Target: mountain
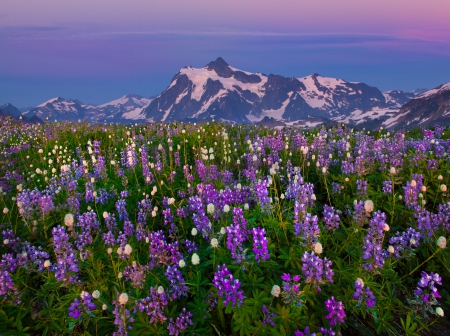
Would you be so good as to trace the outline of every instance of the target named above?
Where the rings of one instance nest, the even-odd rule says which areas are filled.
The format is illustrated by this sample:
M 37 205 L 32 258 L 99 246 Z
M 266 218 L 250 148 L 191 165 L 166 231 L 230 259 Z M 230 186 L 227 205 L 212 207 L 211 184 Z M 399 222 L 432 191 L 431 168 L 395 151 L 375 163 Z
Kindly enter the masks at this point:
M 149 121 L 190 121 L 214 119 L 238 123 L 257 123 L 267 118 L 289 125 L 309 123 L 308 118 L 322 118 L 319 120 L 332 120 L 336 122 L 366 123 L 375 120 L 385 120 L 400 109 L 405 102 L 414 97 L 414 93 L 405 93 L 401 91 L 389 91 L 385 93 L 364 83 L 350 82 L 335 78 L 325 77 L 315 74 L 303 78 L 286 77 L 270 74 L 252 73 L 233 68 L 220 57 L 203 68 L 184 67 L 176 74 L 168 87 L 143 110 L 141 115 Z
M 128 94 L 118 99 L 98 106 L 94 105 L 85 104 L 76 99 L 67 99 L 59 97 L 53 98 L 27 111 L 23 112 L 23 115 L 29 117 L 36 116 L 43 119 L 62 121 L 68 120 L 72 121 L 85 120 L 91 122 L 100 122 L 105 120 L 109 122 L 124 122 L 130 120 L 144 119 L 140 116 L 141 110 L 150 103 L 151 99 L 132 94 Z
M 395 128 L 420 126 L 420 127 L 437 124 L 446 125 L 450 125 L 450 81 L 449 83 L 443 84 L 433 89 L 424 92 L 413 98 L 404 104 L 399 111 L 395 115 L 388 119 L 383 123 L 386 128 Z
M 0 110 L 4 112 L 5 114 L 13 117 L 16 119 L 20 117 L 21 113 L 18 108 L 9 103 L 8 103 L 1 106 L 0 105 Z

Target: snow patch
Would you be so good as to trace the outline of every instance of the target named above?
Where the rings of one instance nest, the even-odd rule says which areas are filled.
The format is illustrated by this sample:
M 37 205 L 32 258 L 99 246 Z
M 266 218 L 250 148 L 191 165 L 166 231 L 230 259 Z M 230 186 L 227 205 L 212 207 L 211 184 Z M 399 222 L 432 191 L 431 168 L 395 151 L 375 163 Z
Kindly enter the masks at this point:
M 205 91 L 205 86 L 209 78 L 215 81 L 220 81 L 225 90 L 233 91 L 237 91 L 234 85 L 239 86 L 243 91 L 248 90 L 262 98 L 264 94 L 263 86 L 267 81 L 267 77 L 260 74 L 256 74 L 261 78 L 261 82 L 257 83 L 243 83 L 237 80 L 233 77 L 229 78 L 225 78 L 218 76 L 214 70 L 209 71 L 206 67 L 201 69 L 195 68 L 185 68 L 181 69 L 180 73 L 187 75 L 194 85 L 194 89 L 191 94 L 191 98 L 200 101 Z

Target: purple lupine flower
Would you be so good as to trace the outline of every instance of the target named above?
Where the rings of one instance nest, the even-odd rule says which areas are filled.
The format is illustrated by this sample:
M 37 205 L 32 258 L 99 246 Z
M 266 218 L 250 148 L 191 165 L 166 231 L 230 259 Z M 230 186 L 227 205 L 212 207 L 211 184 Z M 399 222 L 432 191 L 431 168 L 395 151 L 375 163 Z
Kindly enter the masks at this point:
M 74 273 L 78 272 L 78 261 L 76 257 L 76 253 L 69 241 L 69 236 L 66 232 L 64 227 L 60 226 L 52 228 L 54 251 L 56 255 L 57 264 L 50 266 L 52 271 L 54 271 L 57 282 L 66 281 L 70 283 L 73 282 L 77 282 L 77 275 L 69 275 L 69 272 Z
M 126 281 L 130 281 L 132 286 L 135 288 L 138 288 L 143 289 L 145 284 L 148 268 L 147 266 L 139 265 L 138 265 L 133 261 L 132 265 L 126 266 L 123 272 L 123 276 L 124 276 Z
M 423 175 L 419 174 L 413 174 L 412 176 L 412 180 L 411 182 L 407 182 L 406 186 L 402 188 L 404 188 L 404 202 L 408 209 L 410 209 L 418 205 L 419 205 L 418 200 L 418 196 L 421 191 L 421 189 L 423 185 Z
M 44 265 L 45 261 L 49 259 L 49 255 L 47 252 L 43 251 L 42 247 L 31 246 L 29 242 L 25 242 L 22 253 L 17 254 L 18 258 L 17 263 L 28 272 L 37 272 L 42 273 L 44 270 Z
M 308 326 L 306 326 L 304 330 L 305 331 L 298 331 L 300 330 L 295 331 L 294 335 L 297 336 L 316 336 L 316 333 L 311 333 Z
M 394 256 L 398 259 L 403 258 L 407 258 L 413 255 L 413 249 L 418 247 L 420 243 L 422 237 L 421 233 L 417 231 L 410 227 L 407 231 L 400 234 L 400 232 L 396 232 L 396 236 L 390 238 L 389 243 L 394 249 Z
M 185 281 L 181 273 L 178 269 L 177 265 L 173 265 L 175 266 L 168 266 L 166 273 L 167 280 L 171 281 L 170 282 L 169 293 L 171 299 L 175 299 L 179 298 L 183 296 L 187 296 L 187 292 L 188 288 L 185 284 Z
M 354 211 L 352 214 L 353 219 L 356 225 L 361 226 L 365 225 L 368 221 L 369 214 L 366 210 L 364 206 L 365 201 L 360 201 L 355 203 L 354 206 Z
M 325 204 L 324 206 L 323 217 L 323 221 L 325 222 L 325 226 L 327 230 L 334 230 L 338 228 L 339 228 L 340 219 L 339 214 L 341 214 L 340 210 L 335 211 L 334 207 L 330 206 L 329 206 Z
M 435 284 L 442 285 L 442 278 L 436 273 L 430 272 L 430 274 L 426 273 L 427 272 L 422 271 L 421 275 L 421 279 L 419 280 L 417 289 L 415 290 L 415 294 L 421 298 L 424 302 L 428 302 L 432 298 L 436 299 L 441 298 L 441 296 L 438 291 Z
M 392 194 L 393 192 L 393 188 L 392 181 L 387 180 L 389 181 L 383 181 L 382 184 L 383 185 L 382 192 L 385 194 Z
M 258 227 L 252 229 L 253 239 L 253 251 L 255 254 L 255 258 L 259 264 L 260 260 L 266 260 L 270 258 L 270 256 L 268 250 L 268 241 L 265 235 L 265 229 L 263 228 Z
M 90 294 L 86 292 L 82 292 L 81 295 L 81 300 L 77 299 L 76 297 L 69 308 L 69 312 L 68 316 L 73 317 L 71 318 L 76 319 L 85 314 L 89 316 L 93 316 L 92 310 L 97 309 L 96 305 L 92 302 L 93 298 Z
M 243 210 L 237 207 L 233 209 L 233 221 L 234 223 L 226 228 L 227 236 L 227 248 L 232 252 L 232 258 L 236 260 L 239 264 L 245 259 L 244 250 L 242 244 L 247 239 L 246 234 L 247 231 L 246 226 L 246 221 L 243 215 Z
M 325 257 L 323 261 L 313 250 L 309 253 L 305 251 L 301 259 L 303 263 L 302 268 L 303 273 L 306 278 L 305 282 L 314 284 L 318 292 L 322 291 L 321 290 L 318 284 L 324 284 L 326 279 L 330 282 L 333 282 L 334 273 L 331 268 L 332 262 Z
M 366 304 L 368 308 L 373 308 L 376 304 L 376 299 L 369 287 L 364 288 L 364 283 L 361 279 L 357 279 L 354 284 L 355 290 L 353 297 L 356 300 L 358 300 L 358 306 L 364 303 Z
M 129 217 L 128 213 L 126 209 L 126 201 L 123 199 L 121 199 L 117 201 L 115 205 L 119 215 L 119 220 L 121 221 L 125 221 L 129 219 Z
M 367 189 L 367 185 L 368 185 L 367 181 L 362 180 L 358 180 L 356 181 L 357 189 L 357 196 L 360 198 L 367 198 L 368 196 Z
M 153 267 L 160 265 L 172 265 L 176 263 L 183 258 L 179 250 L 178 241 L 168 244 L 162 230 L 154 232 L 150 232 L 148 236 L 148 241 L 150 252 L 149 256 L 150 260 L 148 266 Z
M 269 324 L 274 327 L 276 326 L 275 322 L 272 320 L 278 315 L 274 313 L 270 313 L 266 305 L 262 306 L 262 311 L 264 315 L 264 317 L 262 323 L 263 326 Z
M 332 188 L 331 193 L 334 194 L 341 194 L 342 190 L 341 185 L 339 184 L 340 183 L 332 182 Z
M 331 327 L 328 329 L 324 327 L 319 327 L 318 331 L 323 334 L 321 335 L 324 336 L 336 336 L 338 335 Z
M 299 282 L 300 280 L 300 276 L 296 275 L 291 278 L 291 274 L 286 273 L 281 276 L 282 281 L 283 279 L 282 286 L 283 291 L 282 294 L 283 300 L 286 304 L 301 307 L 303 302 L 303 298 L 302 296 L 303 292 L 300 290 L 300 286 Z
M 134 310 L 134 314 L 139 310 L 141 312 L 145 312 L 149 317 L 149 323 L 152 324 L 164 323 L 168 318 L 164 315 L 164 310 L 168 303 L 168 298 L 166 293 L 161 285 L 160 287 L 150 287 L 149 297 L 135 301 Z
M 264 180 L 259 183 L 258 183 L 254 186 L 254 190 L 256 197 L 257 202 L 260 206 L 262 210 L 265 210 L 266 208 L 270 203 L 270 199 L 268 196 L 269 194 L 267 189 L 268 185 L 268 181 Z
M 78 216 L 78 221 L 75 226 L 76 233 L 74 240 L 75 245 L 80 252 L 83 259 L 86 259 L 90 252 L 86 247 L 93 242 L 92 231 L 97 232 L 100 228 L 100 224 L 98 220 L 97 221 L 97 216 L 95 212 L 91 210 L 91 211 L 84 214 Z
M 330 299 L 325 302 L 325 306 L 329 313 L 329 314 L 324 317 L 329 320 L 329 325 L 331 326 L 336 325 L 339 323 L 344 323 L 344 320 L 346 316 L 344 309 L 344 305 L 343 305 L 342 301 L 336 301 L 333 295 Z
M 178 336 L 181 333 L 188 328 L 188 325 L 193 325 L 193 323 L 191 319 L 193 316 L 193 314 L 187 311 L 186 308 L 183 308 L 182 311 L 176 319 L 176 321 L 173 320 L 173 318 L 170 318 L 168 328 L 167 328 L 169 331 L 169 335 L 174 335 Z
M 240 288 L 241 284 L 238 279 L 234 279 L 233 275 L 231 273 L 227 268 L 224 263 L 221 267 L 219 264 L 217 272 L 214 275 L 213 283 L 218 290 L 218 294 L 220 298 L 224 297 L 224 305 L 227 306 L 230 302 L 233 307 L 237 305 L 240 306 L 243 304 L 244 296 L 243 297 L 244 291 L 242 290 L 237 290 Z
M 373 216 L 369 223 L 369 228 L 366 235 L 364 239 L 364 243 L 362 249 L 363 253 L 362 256 L 363 260 L 368 260 L 371 262 L 363 263 L 363 268 L 369 271 L 374 271 L 378 268 L 382 268 L 384 264 L 384 257 L 382 249 L 382 243 L 384 236 L 384 230 L 389 227 L 386 223 L 386 215 L 378 210 Z
M 414 217 L 417 222 L 417 227 L 424 237 L 429 237 L 434 236 L 435 232 L 439 230 L 442 223 L 442 217 L 438 214 L 432 213 L 425 209 L 423 209 L 418 205 L 414 207 L 415 212 Z
M 112 303 L 115 307 L 113 311 L 113 315 L 115 316 L 114 323 L 117 327 L 117 331 L 113 332 L 113 336 L 124 336 L 128 335 L 128 331 L 133 329 L 130 324 L 135 321 L 131 316 L 130 311 L 126 307 L 126 303 L 128 300 L 128 295 L 126 295 L 126 301 L 124 298 L 124 294 L 117 293 L 117 297 L 116 300 L 113 300 Z
M 20 293 L 14 284 L 11 273 L 11 268 L 6 267 L 3 265 L 5 262 L 5 255 L 2 255 L 3 258 L 0 263 L 0 303 L 10 303 L 19 305 L 21 301 L 20 300 Z M 16 266 L 14 266 L 15 271 Z M 12 253 L 11 256 L 12 259 Z
M 295 234 L 296 236 L 300 235 L 300 237 L 304 245 L 308 247 L 312 247 L 318 240 L 320 231 L 318 224 L 318 218 L 315 214 L 313 217 L 310 213 L 306 213 L 302 220 L 294 224 Z

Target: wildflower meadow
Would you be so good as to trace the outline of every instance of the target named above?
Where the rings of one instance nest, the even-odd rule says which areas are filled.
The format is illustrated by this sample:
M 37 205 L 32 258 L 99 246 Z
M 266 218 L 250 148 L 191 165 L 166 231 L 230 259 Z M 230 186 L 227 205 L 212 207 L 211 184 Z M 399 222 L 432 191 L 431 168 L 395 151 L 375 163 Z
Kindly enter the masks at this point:
M 447 246 L 450 230 L 450 129 L 439 127 L 396 132 L 355 130 L 345 125 L 310 130 L 265 128 L 253 125 L 232 125 L 216 122 L 119 125 L 58 122 L 36 125 L 0 119 L 0 335 L 209 335 L 420 335 L 447 328 L 450 311 L 450 254 Z

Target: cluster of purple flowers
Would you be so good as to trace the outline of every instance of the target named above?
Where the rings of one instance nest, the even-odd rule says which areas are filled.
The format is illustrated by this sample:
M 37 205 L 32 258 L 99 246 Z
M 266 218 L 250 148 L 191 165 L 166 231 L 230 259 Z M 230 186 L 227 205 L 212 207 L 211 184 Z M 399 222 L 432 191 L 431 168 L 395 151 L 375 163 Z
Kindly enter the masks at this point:
M 328 311 L 328 315 L 325 316 L 331 326 L 337 325 L 339 323 L 344 323 L 344 318 L 345 320 L 346 315 L 342 301 L 336 301 L 333 295 L 330 299 L 325 302 L 325 306 Z
M 69 314 L 68 315 L 74 319 L 76 319 L 85 314 L 89 316 L 93 316 L 92 310 L 97 309 L 96 305 L 92 302 L 93 298 L 92 295 L 86 292 L 82 292 L 81 295 L 81 300 L 77 298 L 74 300 L 68 310 L 69 310 Z
M 257 227 L 252 229 L 253 239 L 253 251 L 255 254 L 255 258 L 259 264 L 260 260 L 266 260 L 270 258 L 270 256 L 268 250 L 268 241 L 265 235 L 265 233 L 266 233 L 264 228 Z
M 318 292 L 322 291 L 321 290 L 318 284 L 322 284 L 326 281 L 333 282 L 334 271 L 331 268 L 332 262 L 325 257 L 323 260 L 313 251 L 309 253 L 305 251 L 301 259 L 303 263 L 302 268 L 303 273 L 306 278 L 305 282 L 314 284 Z
M 227 247 L 231 252 L 233 260 L 234 259 L 239 263 L 245 260 L 245 256 L 243 247 L 243 243 L 247 238 L 247 234 L 246 221 L 243 215 L 243 210 L 236 206 L 233 210 L 233 221 L 234 223 L 226 228 L 227 236 Z
M 169 331 L 169 335 L 173 335 L 177 336 L 188 328 L 189 325 L 193 325 L 193 323 L 191 319 L 193 316 L 193 314 L 187 311 L 186 308 L 183 308 L 182 311 L 176 319 L 174 322 L 173 318 L 170 318 L 168 328 L 167 328 Z
M 325 224 L 326 229 L 329 230 L 334 230 L 338 228 L 339 228 L 340 218 L 339 216 L 341 213 L 340 209 L 336 211 L 333 206 L 328 206 L 326 203 L 324 206 L 323 216 L 323 220 Z
M 387 181 L 383 181 L 382 184 L 383 185 L 382 192 L 385 194 L 392 194 L 393 192 L 393 188 L 392 181 L 388 180 Z
M 117 297 L 116 300 L 113 300 L 112 303 L 114 306 L 113 315 L 115 316 L 114 323 L 117 327 L 117 331 L 113 332 L 113 336 L 128 336 L 128 331 L 133 329 L 131 325 L 134 321 L 134 319 L 131 315 L 130 311 L 126 307 L 126 303 L 124 304 L 120 302 L 120 296 L 124 294 L 117 293 Z
M 61 226 L 57 226 L 52 229 L 54 251 L 56 255 L 56 264 L 51 266 L 51 270 L 55 272 L 56 279 L 59 281 L 76 282 L 78 278 L 76 274 L 71 274 L 68 272 L 75 273 L 79 271 L 78 265 L 78 261 L 75 250 L 72 247 L 72 245 L 69 241 L 69 236 L 66 232 L 65 228 Z
M 364 289 L 364 283 L 361 279 L 357 279 L 354 284 L 355 291 L 353 295 L 353 299 L 358 300 L 357 306 L 361 305 L 361 304 L 365 303 L 368 308 L 373 308 L 376 304 L 376 299 L 373 293 L 367 285 Z
M 364 201 L 358 201 L 354 206 L 354 210 L 352 214 L 353 219 L 355 223 L 357 226 L 361 226 L 365 225 L 368 221 L 369 215 L 365 208 L 364 203 Z
M 298 222 L 294 224 L 295 235 L 300 237 L 304 245 L 308 247 L 312 247 L 318 240 L 320 231 L 318 224 L 318 218 L 315 214 L 313 217 L 310 213 L 306 213 L 303 217 L 303 219 Z
M 267 307 L 266 305 L 262 306 L 262 311 L 264 315 L 264 317 L 262 323 L 263 326 L 269 324 L 274 327 L 276 326 L 275 322 L 272 320 L 278 315 L 274 313 L 271 313 Z
M 412 180 L 411 182 L 407 182 L 405 187 L 403 187 L 404 189 L 404 200 L 405 204 L 409 209 L 413 208 L 418 205 L 422 205 L 418 203 L 418 196 L 421 191 L 421 189 L 423 185 L 423 175 L 419 174 L 413 174 L 412 176 Z
M 181 273 L 176 265 L 172 266 L 168 266 L 166 272 L 167 281 L 168 280 L 170 281 L 169 294 L 171 299 L 174 299 L 179 298 L 183 296 L 187 296 L 187 292 L 188 288 L 185 284 L 185 282 Z
M 283 292 L 282 291 L 283 300 L 286 304 L 293 305 L 298 307 L 302 306 L 303 299 L 302 295 L 303 293 L 300 289 L 300 275 L 295 275 L 291 277 L 291 274 L 286 273 L 281 276 L 282 281 L 283 280 L 282 284 Z
M 156 287 L 151 287 L 150 292 L 148 297 L 135 301 L 134 312 L 135 314 L 138 310 L 141 312 L 145 312 L 149 317 L 149 323 L 152 324 L 163 323 L 168 319 L 164 314 L 164 310 L 168 303 L 168 297 L 166 293 L 162 287 L 154 288 Z
M 386 223 L 386 215 L 378 210 L 373 216 L 369 223 L 369 228 L 365 237 L 362 249 L 363 253 L 362 256 L 363 260 L 367 260 L 370 261 L 363 264 L 363 268 L 369 271 L 374 271 L 378 268 L 382 268 L 384 264 L 384 256 L 382 248 L 382 243 L 384 236 L 384 232 L 388 227 Z
M 229 271 L 224 263 L 221 267 L 219 264 L 217 272 L 214 275 L 213 283 L 218 290 L 218 295 L 220 298 L 224 298 L 224 305 L 227 306 L 231 301 L 231 306 L 240 306 L 243 304 L 244 296 L 244 291 L 239 289 L 241 285 L 239 280 L 234 278 L 230 271 Z
M 390 238 L 389 241 L 390 246 L 392 246 L 394 250 L 394 255 L 396 259 L 407 258 L 413 255 L 413 249 L 418 247 L 420 243 L 422 237 L 421 233 L 417 231 L 410 227 L 406 231 L 402 233 L 396 232 L 396 236 Z

